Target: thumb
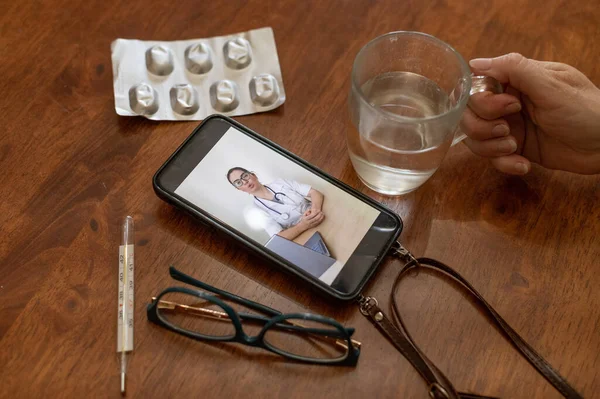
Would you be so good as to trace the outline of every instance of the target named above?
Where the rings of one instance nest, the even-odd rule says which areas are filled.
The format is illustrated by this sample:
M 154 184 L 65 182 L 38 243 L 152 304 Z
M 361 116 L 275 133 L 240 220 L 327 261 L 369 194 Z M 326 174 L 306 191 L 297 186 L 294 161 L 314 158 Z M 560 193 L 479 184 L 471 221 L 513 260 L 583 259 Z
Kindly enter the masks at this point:
M 475 74 L 479 74 L 493 77 L 502 83 L 506 83 L 520 91 L 526 94 L 533 94 L 539 85 L 541 75 L 536 61 L 527 58 L 518 53 L 512 53 L 494 58 L 482 58 L 470 60 L 469 64 L 473 69 Z

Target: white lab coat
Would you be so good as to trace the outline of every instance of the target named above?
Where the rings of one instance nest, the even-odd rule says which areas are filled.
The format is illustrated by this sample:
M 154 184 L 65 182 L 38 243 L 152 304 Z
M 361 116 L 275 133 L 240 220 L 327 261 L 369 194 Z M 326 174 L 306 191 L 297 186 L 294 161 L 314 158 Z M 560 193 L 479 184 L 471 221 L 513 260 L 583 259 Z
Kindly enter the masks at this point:
M 278 193 L 277 197 L 278 201 L 261 199 L 254 198 L 254 205 L 267 215 L 264 222 L 264 228 L 270 237 L 299 223 L 303 215 L 311 206 L 311 202 L 306 198 L 311 189 L 311 185 L 302 184 L 292 180 L 280 179 L 264 185 L 270 188 L 273 192 Z M 289 217 L 285 220 L 282 214 L 287 214 Z

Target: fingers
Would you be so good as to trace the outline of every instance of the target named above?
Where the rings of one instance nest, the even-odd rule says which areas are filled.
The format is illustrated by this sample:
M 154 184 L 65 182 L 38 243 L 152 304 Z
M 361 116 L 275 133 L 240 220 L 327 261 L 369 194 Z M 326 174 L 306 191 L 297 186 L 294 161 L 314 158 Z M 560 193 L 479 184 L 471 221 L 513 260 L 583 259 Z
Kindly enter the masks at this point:
M 487 120 L 480 117 L 474 113 L 471 109 L 467 108 L 464 113 L 461 122 L 461 130 L 470 138 L 476 140 L 485 140 L 497 138 L 509 136 L 510 130 L 508 123 L 504 119 Z
M 502 172 L 513 175 L 524 175 L 530 171 L 531 167 L 531 162 L 522 156 L 515 154 L 511 155 L 493 158 L 491 160 L 492 165 L 497 169 Z
M 325 216 L 322 212 L 319 212 L 312 215 L 305 219 L 308 224 L 309 228 L 314 227 L 318 225 L 324 220 Z
M 497 95 L 490 92 L 484 92 L 473 95 L 461 121 L 461 128 L 468 137 L 464 142 L 472 152 L 483 157 L 496 158 L 502 159 L 514 153 L 518 147 L 518 143 L 515 137 L 510 134 L 510 127 L 508 123 L 503 117 L 521 111 L 521 104 L 515 95 L 505 93 Z M 500 170 L 513 174 L 526 174 L 530 167 L 519 162 L 521 169 L 515 169 L 516 160 L 507 165 L 505 161 L 493 160 L 493 164 L 498 163 Z
M 314 227 L 320 224 L 321 224 L 325 217 L 325 216 L 321 211 L 316 217 L 311 220 L 311 227 Z
M 469 62 L 475 74 L 487 75 L 495 78 L 503 83 L 507 83 L 519 90 L 527 94 L 534 92 L 541 79 L 539 72 L 539 62 L 528 59 L 517 53 L 511 53 L 495 58 L 484 58 L 474 59 Z
M 489 157 L 493 166 L 501 172 L 513 175 L 525 175 L 531 170 L 531 162 L 522 156 L 514 153 L 517 147 L 515 137 L 509 136 L 508 137 L 499 139 L 493 139 L 482 141 L 473 140 L 468 138 L 463 141 L 474 153 L 484 157 Z
M 313 214 L 317 213 L 322 212 L 322 210 L 310 207 L 303 215 L 305 217 L 310 215 Z
M 480 117 L 487 120 L 493 120 L 509 114 L 515 113 L 521 111 L 521 105 L 519 99 L 512 95 L 506 93 L 496 94 L 487 91 L 472 95 L 469 101 L 469 107 Z
M 484 140 L 476 140 L 469 138 L 465 139 L 464 142 L 471 150 L 475 154 L 485 157 L 496 157 L 509 155 L 513 153 L 517 150 L 517 140 L 512 136 L 508 136 L 500 138 Z
M 314 212 L 311 210 L 309 210 L 305 212 L 304 217 L 308 220 L 312 219 L 318 216 L 319 212 Z
M 469 102 L 469 106 L 472 112 L 465 113 L 461 126 L 469 138 L 463 142 L 475 153 L 485 157 L 490 157 L 492 165 L 501 172 L 514 175 L 525 175 L 531 168 L 531 163 L 524 157 L 515 153 L 517 147 L 522 144 L 524 132 L 520 131 L 518 125 L 510 115 L 520 111 L 522 106 L 516 97 L 508 93 L 501 95 L 493 95 L 489 92 L 482 95 L 473 95 Z M 529 99 L 534 102 L 543 101 L 548 97 L 549 76 L 546 72 L 548 63 L 528 59 L 517 53 L 512 53 L 500 57 L 485 59 L 476 59 L 469 61 L 474 73 L 493 77 L 504 83 L 509 85 L 509 92 L 515 93 L 520 92 L 522 98 Z M 507 116 L 515 135 L 497 136 L 504 128 L 497 125 L 507 123 L 501 118 Z M 532 107 L 525 100 L 528 109 Z M 519 138 L 520 144 L 516 140 L 515 136 Z
M 323 220 L 325 218 L 325 214 L 321 211 L 315 211 L 308 215 L 303 217 L 302 220 L 304 220 L 307 224 L 309 228 L 314 227 L 320 224 Z

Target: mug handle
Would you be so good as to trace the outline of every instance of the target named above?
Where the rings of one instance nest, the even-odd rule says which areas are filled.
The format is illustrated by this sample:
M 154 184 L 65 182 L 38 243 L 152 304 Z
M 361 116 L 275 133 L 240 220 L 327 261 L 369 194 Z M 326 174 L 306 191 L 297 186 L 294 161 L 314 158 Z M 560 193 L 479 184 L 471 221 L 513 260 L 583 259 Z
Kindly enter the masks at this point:
M 499 94 L 503 93 L 503 88 L 499 81 L 492 77 L 486 76 L 471 76 L 472 81 L 471 88 L 469 95 L 471 96 L 476 93 L 487 91 L 490 91 L 495 94 Z M 459 125 L 456 132 L 454 139 L 451 145 L 453 146 L 465 139 L 467 136 L 461 130 Z

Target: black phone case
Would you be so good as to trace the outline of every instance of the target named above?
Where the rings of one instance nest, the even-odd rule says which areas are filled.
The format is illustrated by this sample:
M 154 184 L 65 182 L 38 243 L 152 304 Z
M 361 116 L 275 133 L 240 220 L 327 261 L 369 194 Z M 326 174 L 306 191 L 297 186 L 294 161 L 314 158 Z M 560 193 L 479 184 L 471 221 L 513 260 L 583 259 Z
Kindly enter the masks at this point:
M 238 241 L 264 258 L 281 267 L 286 271 L 302 279 L 321 292 L 341 301 L 349 301 L 355 299 L 374 273 L 402 231 L 403 223 L 400 217 L 388 208 L 337 179 L 331 176 L 297 156 L 248 128 L 228 117 L 216 114 L 208 117 L 200 123 L 188 137 L 163 164 L 153 176 L 153 188 L 158 197 L 170 204 L 184 211 L 201 222 L 217 229 Z M 294 161 L 325 180 L 381 211 L 389 215 L 397 221 L 398 227 L 376 259 L 366 272 L 361 281 L 353 292 L 345 294 L 338 291 L 296 267 L 278 255 L 265 251 L 264 246 L 252 241 L 232 230 L 228 226 L 221 223 L 209 214 L 196 207 L 187 201 L 163 189 L 158 183 L 158 177 L 163 169 L 173 160 L 191 138 L 200 131 L 207 122 L 213 119 L 221 119 L 247 134 L 271 149 Z

